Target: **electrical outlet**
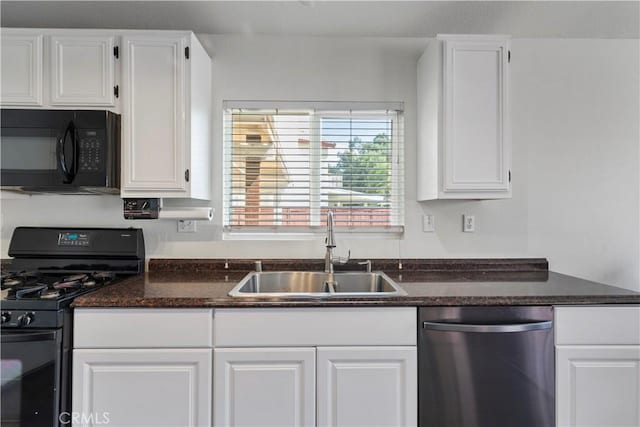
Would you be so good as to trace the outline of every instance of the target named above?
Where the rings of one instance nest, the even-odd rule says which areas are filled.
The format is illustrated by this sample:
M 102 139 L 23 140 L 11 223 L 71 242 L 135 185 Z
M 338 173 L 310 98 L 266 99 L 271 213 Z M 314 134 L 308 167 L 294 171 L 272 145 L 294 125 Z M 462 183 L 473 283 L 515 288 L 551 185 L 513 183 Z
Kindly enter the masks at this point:
M 475 216 L 471 215 L 465 215 L 467 214 L 463 215 L 463 232 L 474 232 L 475 230 Z
M 196 232 L 196 221 L 194 220 L 178 220 L 177 225 L 177 231 L 180 233 L 192 233 Z
M 423 222 L 423 232 L 434 232 L 435 230 L 434 215 L 429 214 L 425 214 L 422 218 Z

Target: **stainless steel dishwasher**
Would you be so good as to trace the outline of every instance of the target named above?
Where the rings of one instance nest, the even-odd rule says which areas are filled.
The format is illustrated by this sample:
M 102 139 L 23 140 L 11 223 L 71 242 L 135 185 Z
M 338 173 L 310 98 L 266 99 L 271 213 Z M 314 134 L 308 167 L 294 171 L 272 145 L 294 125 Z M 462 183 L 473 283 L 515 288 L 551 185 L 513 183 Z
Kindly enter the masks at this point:
M 555 426 L 555 378 L 553 312 L 551 307 L 492 307 L 420 307 L 419 312 L 419 423 L 421 427 L 498 427 L 505 426 L 534 427 Z

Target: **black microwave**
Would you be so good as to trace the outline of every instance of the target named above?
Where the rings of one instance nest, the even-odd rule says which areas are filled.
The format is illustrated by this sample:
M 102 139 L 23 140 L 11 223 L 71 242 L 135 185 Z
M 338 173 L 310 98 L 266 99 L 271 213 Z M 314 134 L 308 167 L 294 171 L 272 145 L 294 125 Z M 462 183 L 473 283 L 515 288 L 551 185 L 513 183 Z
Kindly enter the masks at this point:
M 0 186 L 4 189 L 31 193 L 50 192 L 65 194 L 96 193 L 119 194 L 120 180 L 120 115 L 111 112 L 100 110 L 50 110 L 2 109 L 0 113 Z

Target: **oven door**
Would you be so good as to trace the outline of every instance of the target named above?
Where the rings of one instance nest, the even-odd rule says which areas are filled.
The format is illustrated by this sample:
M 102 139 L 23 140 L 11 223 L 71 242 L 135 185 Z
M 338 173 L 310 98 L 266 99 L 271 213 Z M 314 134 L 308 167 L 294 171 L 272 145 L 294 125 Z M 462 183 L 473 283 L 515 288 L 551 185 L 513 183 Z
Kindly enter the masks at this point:
M 56 110 L 30 110 L 2 109 L 1 121 L 0 159 L 2 187 L 47 187 L 73 184 L 79 167 L 79 150 L 78 131 L 74 122 L 74 111 Z
M 0 365 L 1 387 L 0 398 L 1 402 L 0 423 L 3 427 L 23 426 L 59 426 L 58 420 L 60 399 L 62 334 L 61 328 L 56 330 L 1 330 L 1 354 Z

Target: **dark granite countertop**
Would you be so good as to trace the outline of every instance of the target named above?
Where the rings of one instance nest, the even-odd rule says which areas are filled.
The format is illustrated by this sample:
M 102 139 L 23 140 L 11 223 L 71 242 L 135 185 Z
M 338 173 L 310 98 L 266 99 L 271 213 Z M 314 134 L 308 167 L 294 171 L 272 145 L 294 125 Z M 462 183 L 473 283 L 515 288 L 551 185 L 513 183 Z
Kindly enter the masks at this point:
M 548 271 L 546 260 L 403 260 L 403 270 L 398 270 L 396 260 L 374 260 L 374 270 L 382 270 L 407 292 L 407 296 L 356 298 L 333 297 L 323 298 L 282 298 L 228 297 L 228 293 L 253 266 L 253 261 L 230 261 L 218 260 L 150 260 L 150 272 L 121 281 L 76 299 L 74 307 L 299 307 L 322 306 L 444 306 L 467 305 L 542 305 L 575 304 L 640 304 L 640 293 Z M 320 270 L 316 261 L 301 262 L 264 260 L 265 270 L 291 269 Z

